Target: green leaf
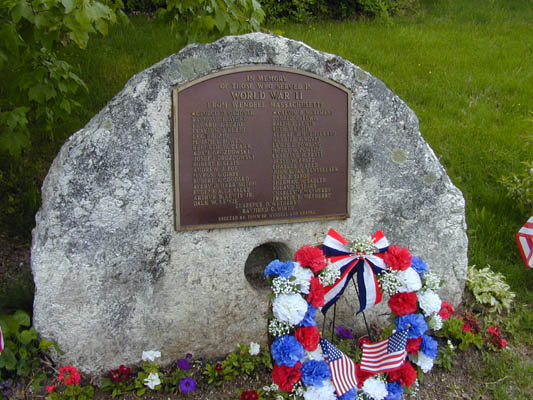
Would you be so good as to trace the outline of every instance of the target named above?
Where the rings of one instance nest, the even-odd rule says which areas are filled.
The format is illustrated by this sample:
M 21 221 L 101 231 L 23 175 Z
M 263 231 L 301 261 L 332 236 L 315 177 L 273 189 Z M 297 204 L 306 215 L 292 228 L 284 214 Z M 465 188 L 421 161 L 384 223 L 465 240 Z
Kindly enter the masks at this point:
M 13 318 L 18 322 L 20 326 L 24 326 L 28 327 L 31 326 L 31 320 L 29 314 L 24 311 L 20 310 L 18 310 L 13 314 Z M 23 109 L 20 111 L 25 112 L 29 111 L 29 109 L 25 107 L 24 106 L 23 108 L 16 109 L 18 110 Z
M 38 338 L 38 334 L 34 328 L 30 328 L 32 329 L 25 330 L 21 332 L 18 336 L 19 339 L 21 343 L 25 345 L 29 344 L 32 340 L 36 340 Z
M 65 7 L 65 14 L 67 14 L 71 12 L 74 9 L 75 5 L 75 0 L 61 0 L 62 5 Z
M 10 348 L 6 347 L 0 356 L 0 368 L 4 368 L 10 371 L 11 371 L 15 370 L 17 362 L 15 355 Z

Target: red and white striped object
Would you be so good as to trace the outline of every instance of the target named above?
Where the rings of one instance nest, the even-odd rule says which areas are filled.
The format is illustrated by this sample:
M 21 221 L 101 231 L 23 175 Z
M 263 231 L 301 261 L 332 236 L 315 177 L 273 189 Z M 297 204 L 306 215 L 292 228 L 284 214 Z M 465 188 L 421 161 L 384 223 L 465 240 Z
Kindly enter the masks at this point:
M 395 333 L 388 338 L 387 338 L 375 343 L 367 343 L 363 344 L 362 349 L 361 370 L 374 373 L 374 374 L 392 371 L 400 368 L 403 364 L 407 354 L 406 349 L 407 333 L 406 329 Z
M 519 231 L 516 235 L 516 240 L 521 254 L 525 265 L 529 268 L 533 268 L 533 217 L 530 217 L 526 223 Z

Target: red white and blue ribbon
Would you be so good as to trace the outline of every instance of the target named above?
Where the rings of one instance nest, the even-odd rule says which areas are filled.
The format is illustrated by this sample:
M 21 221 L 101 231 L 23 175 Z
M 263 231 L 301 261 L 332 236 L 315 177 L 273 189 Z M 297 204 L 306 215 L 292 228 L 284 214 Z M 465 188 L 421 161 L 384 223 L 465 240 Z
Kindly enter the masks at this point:
M 363 254 L 354 252 L 347 244 L 350 243 L 334 230 L 331 228 L 323 243 L 322 249 L 331 264 L 340 269 L 341 275 L 339 279 L 332 285 L 325 288 L 325 304 L 322 308 L 322 312 L 325 316 L 330 307 L 340 298 L 353 275 L 357 274 L 356 278 L 358 290 L 358 294 L 360 306 L 358 313 L 370 308 L 381 301 L 382 296 L 376 276 L 388 268 L 383 260 L 382 255 L 389 248 L 389 243 L 384 234 L 381 230 L 377 232 L 371 237 L 372 241 L 379 251 L 373 254 Z

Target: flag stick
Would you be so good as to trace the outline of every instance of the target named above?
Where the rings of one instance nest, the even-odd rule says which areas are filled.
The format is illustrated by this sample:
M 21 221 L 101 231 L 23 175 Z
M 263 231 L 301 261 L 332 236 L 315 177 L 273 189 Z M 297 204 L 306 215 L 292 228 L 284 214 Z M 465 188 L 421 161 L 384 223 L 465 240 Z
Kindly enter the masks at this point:
M 335 328 L 336 311 L 336 303 L 337 305 L 336 301 L 334 304 L 333 315 L 333 322 L 331 336 L 331 340 L 333 343 L 333 336 Z
M 364 321 L 367 331 L 368 335 L 370 340 L 373 341 L 371 333 L 368 325 L 364 311 L 362 311 L 362 313 Z M 352 275 L 352 277 L 351 279 L 357 294 L 357 295 L 359 299 L 359 294 L 357 286 Z

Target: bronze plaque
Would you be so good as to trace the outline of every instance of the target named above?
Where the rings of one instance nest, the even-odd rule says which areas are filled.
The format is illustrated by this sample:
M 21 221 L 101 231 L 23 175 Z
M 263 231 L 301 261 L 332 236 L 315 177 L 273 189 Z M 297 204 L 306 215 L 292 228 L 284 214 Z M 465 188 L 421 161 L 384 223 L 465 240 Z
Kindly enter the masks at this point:
M 209 75 L 176 88 L 173 92 L 175 207 L 176 230 L 183 230 L 269 224 L 320 219 L 340 219 L 348 217 L 349 195 L 349 158 L 350 92 L 332 81 L 298 70 L 260 66 L 244 68 L 237 68 Z

